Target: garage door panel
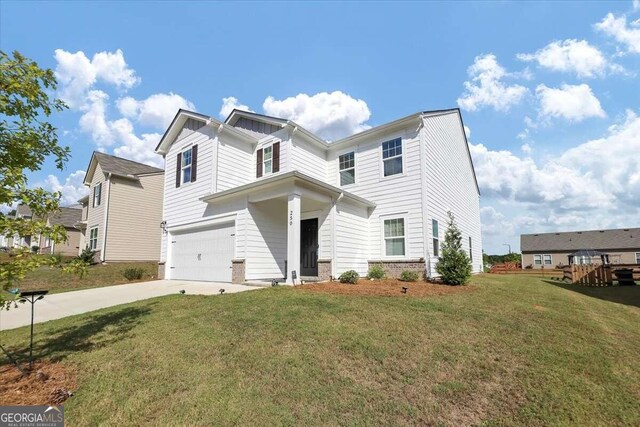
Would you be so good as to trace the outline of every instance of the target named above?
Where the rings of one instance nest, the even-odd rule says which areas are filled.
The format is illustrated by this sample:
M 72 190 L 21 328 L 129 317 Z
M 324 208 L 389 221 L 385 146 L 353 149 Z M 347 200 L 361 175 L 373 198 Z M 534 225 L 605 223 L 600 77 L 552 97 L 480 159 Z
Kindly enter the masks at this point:
M 218 226 L 179 233 L 172 235 L 172 274 L 171 279 L 231 282 L 231 269 L 235 246 L 235 226 L 233 222 Z

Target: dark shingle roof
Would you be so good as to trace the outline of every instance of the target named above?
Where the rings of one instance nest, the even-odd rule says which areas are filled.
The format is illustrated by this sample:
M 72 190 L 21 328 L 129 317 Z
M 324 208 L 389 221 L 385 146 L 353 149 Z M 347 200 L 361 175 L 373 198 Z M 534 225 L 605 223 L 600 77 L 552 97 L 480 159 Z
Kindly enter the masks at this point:
M 57 212 L 49 216 L 49 222 L 53 225 L 61 225 L 68 228 L 72 228 L 77 222 L 81 221 L 82 217 L 82 208 L 72 207 L 61 207 L 59 212 Z
M 117 157 L 99 152 L 94 153 L 96 159 L 99 163 L 103 172 L 106 173 L 112 173 L 118 175 L 136 175 L 148 173 L 163 172 L 163 170 L 161 169 L 137 162 Z
M 553 233 L 527 234 L 521 235 L 521 248 L 522 252 L 541 251 L 575 251 L 583 249 L 608 250 L 611 249 L 636 249 L 640 250 L 640 228 L 627 228 L 623 229 L 616 229 Z

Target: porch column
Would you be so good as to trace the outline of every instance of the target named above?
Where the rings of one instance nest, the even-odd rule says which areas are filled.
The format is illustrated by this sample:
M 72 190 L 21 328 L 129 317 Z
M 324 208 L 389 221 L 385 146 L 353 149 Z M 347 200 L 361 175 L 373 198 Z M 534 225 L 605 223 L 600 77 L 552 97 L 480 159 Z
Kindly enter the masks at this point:
M 300 216 L 301 206 L 301 194 L 293 193 L 288 196 L 287 223 L 287 283 L 292 284 L 292 272 L 296 272 L 297 276 L 296 283 L 300 284 L 300 239 L 301 233 L 300 228 L 301 214 Z

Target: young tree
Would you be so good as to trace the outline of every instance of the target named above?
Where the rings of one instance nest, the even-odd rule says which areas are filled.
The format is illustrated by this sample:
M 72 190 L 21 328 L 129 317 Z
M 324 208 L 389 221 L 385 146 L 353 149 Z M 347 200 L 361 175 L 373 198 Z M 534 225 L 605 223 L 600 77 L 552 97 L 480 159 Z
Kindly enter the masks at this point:
M 41 69 L 36 62 L 24 57 L 17 50 L 11 57 L 0 50 L 0 205 L 24 204 L 30 208 L 33 214 L 32 220 L 27 220 L 10 215 L 0 216 L 0 235 L 11 236 L 45 236 L 56 242 L 66 241 L 67 236 L 63 226 L 46 226 L 46 216 L 59 209 L 60 193 L 48 192 L 41 188 L 32 189 L 27 187 L 26 171 L 39 171 L 46 160 L 52 157 L 57 168 L 62 170 L 69 157 L 69 148 L 59 146 L 55 127 L 46 121 L 53 112 L 65 110 L 66 106 L 60 99 L 51 99 L 49 94 L 55 90 L 57 84 L 53 71 L 49 69 Z M 53 264 L 52 258 L 32 256 L 30 248 L 16 251 L 7 261 L 0 262 L 0 286 L 5 290 L 24 277 L 26 273 L 46 263 Z M 66 269 L 82 271 L 83 266 L 73 264 Z M 0 307 L 6 303 L 2 292 L 0 292 Z
M 462 235 L 455 222 L 454 216 L 452 212 L 448 212 L 449 219 L 448 226 L 441 249 L 441 256 L 436 266 L 436 270 L 446 284 L 455 285 L 464 285 L 469 281 L 472 271 L 472 267 L 470 259 L 466 251 L 462 247 Z

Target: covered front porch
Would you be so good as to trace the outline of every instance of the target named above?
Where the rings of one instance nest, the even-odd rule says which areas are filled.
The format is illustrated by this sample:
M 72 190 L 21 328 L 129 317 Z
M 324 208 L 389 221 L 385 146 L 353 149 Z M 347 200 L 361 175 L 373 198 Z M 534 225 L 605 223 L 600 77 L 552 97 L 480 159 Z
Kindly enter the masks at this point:
M 335 275 L 335 243 L 336 205 L 342 198 L 348 198 L 351 202 L 373 207 L 372 203 L 296 171 L 271 177 L 227 191 L 208 196 L 201 199 L 211 204 L 221 203 L 230 198 L 245 197 L 246 207 L 243 217 L 238 218 L 236 226 L 236 257 L 233 261 L 232 281 L 236 283 L 259 282 L 266 284 L 276 281 L 288 284 L 298 284 L 302 281 L 324 281 Z

